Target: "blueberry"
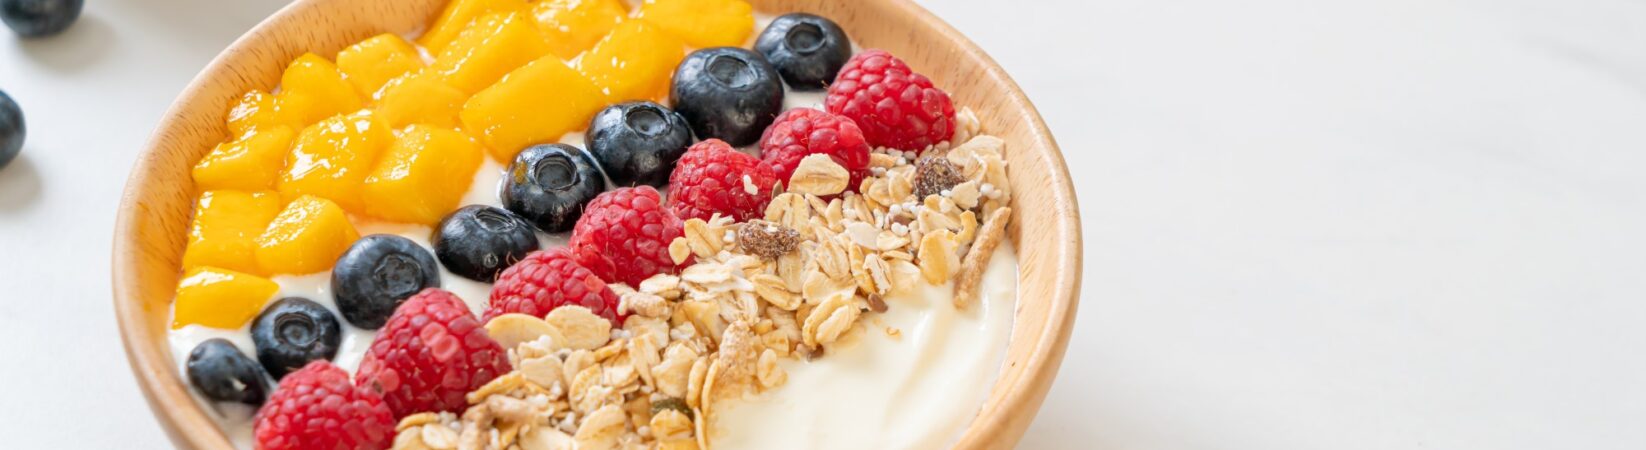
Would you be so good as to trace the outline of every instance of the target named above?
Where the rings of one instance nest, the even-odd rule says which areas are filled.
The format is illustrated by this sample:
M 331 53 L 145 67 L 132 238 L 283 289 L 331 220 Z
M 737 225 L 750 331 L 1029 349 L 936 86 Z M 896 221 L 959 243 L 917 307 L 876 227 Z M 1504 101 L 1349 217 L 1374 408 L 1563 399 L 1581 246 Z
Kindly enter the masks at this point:
M 501 271 L 540 247 L 532 224 L 506 210 L 484 205 L 471 205 L 459 209 L 442 219 L 435 232 L 433 242 L 437 259 L 453 273 L 476 281 L 493 282 Z
M 0 91 L 0 169 L 5 166 L 18 155 L 21 150 L 26 131 L 21 108 L 4 91 Z
M 537 227 L 547 232 L 562 232 L 571 230 L 582 213 L 585 205 L 604 189 L 605 182 L 594 160 L 582 150 L 563 144 L 539 144 L 521 151 L 509 165 L 500 199 L 507 209 L 525 219 L 534 222 Z
M 586 148 L 593 154 L 614 184 L 627 187 L 644 184 L 659 187 L 665 186 L 676 162 L 692 142 L 691 130 L 681 115 L 653 102 L 631 102 L 609 106 L 595 116 L 585 137 Z
M 186 373 L 191 384 L 206 397 L 215 401 L 242 403 L 255 406 L 263 404 L 270 389 L 263 368 L 246 356 L 233 344 L 223 338 L 214 338 L 202 342 L 191 351 L 186 363 Z
M 360 238 L 338 259 L 332 271 L 331 286 L 340 312 L 349 323 L 364 329 L 376 329 L 382 326 L 401 302 L 424 289 L 441 285 L 439 269 L 434 257 L 425 249 L 409 239 L 395 235 L 375 234 Z
M 56 34 L 67 28 L 79 17 L 84 1 L 80 0 L 0 0 L 0 18 L 18 34 L 24 37 L 42 37 Z
M 742 146 L 754 143 L 782 109 L 783 87 L 778 75 L 765 58 L 748 50 L 732 47 L 719 47 L 698 50 L 690 54 L 676 69 L 670 93 L 672 104 L 687 121 L 699 139 L 719 138 L 734 146 Z
M 315 360 L 331 360 L 337 353 L 341 338 L 341 327 L 334 315 L 322 305 L 304 298 L 287 297 L 270 304 L 253 322 L 251 332 L 259 363 L 277 380 Z
M 826 18 L 806 13 L 791 13 L 776 18 L 757 38 L 755 49 L 769 61 L 789 86 L 797 90 L 820 90 L 833 81 L 836 75 L 852 54 L 851 45 L 845 33 L 838 25 Z

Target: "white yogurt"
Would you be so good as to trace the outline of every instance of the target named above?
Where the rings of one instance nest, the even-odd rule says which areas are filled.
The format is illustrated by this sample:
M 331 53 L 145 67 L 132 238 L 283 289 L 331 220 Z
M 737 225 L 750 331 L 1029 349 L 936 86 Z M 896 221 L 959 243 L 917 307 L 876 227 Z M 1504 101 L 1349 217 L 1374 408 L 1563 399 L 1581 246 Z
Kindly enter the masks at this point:
M 1000 245 L 986 270 L 979 301 L 962 312 L 952 306 L 953 283 L 937 286 L 922 283 L 912 295 L 887 299 L 889 311 L 863 320 L 845 344 L 830 346 L 825 356 L 813 362 L 786 361 L 780 365 L 789 372 L 787 383 L 756 398 L 730 402 L 713 412 L 712 447 L 723 449 L 889 449 L 940 448 L 950 446 L 976 414 L 994 381 L 1004 356 L 1013 317 L 1017 278 L 1017 260 L 1011 244 Z M 889 327 L 900 331 L 892 337 L 885 330 Z
M 888 299 L 889 311 L 861 321 L 858 329 L 828 349 L 828 354 L 815 362 L 784 361 L 789 377 L 787 384 L 761 397 L 728 403 L 717 411 L 712 435 L 715 448 L 734 449 L 792 448 L 797 449 L 931 448 L 949 445 L 977 412 L 995 378 L 1007 344 L 1015 303 L 1017 260 L 1011 244 L 1000 246 L 986 271 L 978 304 L 963 312 L 951 307 L 952 285 L 921 285 L 912 296 Z M 353 374 L 376 333 L 355 327 L 339 315 L 330 289 L 330 271 L 306 275 L 271 277 L 280 287 L 276 297 L 303 297 L 321 304 L 337 316 L 344 332 L 334 364 Z M 185 373 L 189 351 L 210 338 L 226 338 L 247 355 L 256 358 L 248 326 L 230 330 L 191 325 L 170 332 L 169 341 L 179 374 Z M 252 420 L 255 410 L 245 405 L 213 403 L 189 389 L 203 409 L 214 413 L 235 448 L 254 448 Z M 486 157 L 461 201 L 463 205 L 481 204 L 502 207 L 498 194 L 506 166 Z M 478 317 L 489 299 L 490 285 L 462 278 L 441 267 L 441 286 L 463 299 Z M 405 237 L 432 251 L 430 226 L 403 224 L 369 223 L 357 225 L 361 236 L 382 233 Z M 800 107 L 823 109 L 824 91 L 799 92 L 785 87 L 784 110 Z M 563 246 L 570 234 L 538 234 L 543 248 Z M 561 137 L 560 142 L 584 149 L 584 132 L 573 132 Z M 756 20 L 761 29 L 773 18 L 760 14 Z M 758 147 L 751 145 L 738 150 L 758 156 Z M 900 337 L 888 337 L 887 327 L 899 330 Z

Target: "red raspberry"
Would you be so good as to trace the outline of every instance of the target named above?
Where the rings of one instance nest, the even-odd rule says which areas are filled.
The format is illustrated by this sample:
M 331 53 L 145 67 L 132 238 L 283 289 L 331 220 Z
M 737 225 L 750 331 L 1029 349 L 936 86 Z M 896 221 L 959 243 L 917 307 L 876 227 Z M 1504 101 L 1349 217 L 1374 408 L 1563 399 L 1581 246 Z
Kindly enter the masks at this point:
M 737 151 L 720 139 L 710 139 L 693 144 L 678 161 L 670 177 L 669 192 L 669 205 L 682 220 L 694 218 L 708 220 L 716 213 L 732 217 L 739 222 L 762 217 L 772 195 L 772 186 L 778 182 L 771 169 L 754 157 Z
M 848 190 L 856 192 L 868 171 L 870 150 L 859 127 L 849 118 L 810 108 L 796 108 L 785 112 L 778 116 L 770 127 L 765 130 L 760 141 L 761 161 L 772 170 L 779 181 L 788 182 L 802 158 L 814 154 L 825 154 L 851 174 Z
M 662 205 L 661 194 L 649 185 L 629 188 L 620 188 L 601 193 L 588 203 L 582 216 L 576 224 L 569 245 L 573 256 L 579 263 L 601 279 L 638 286 L 641 281 L 659 273 L 673 273 L 677 270 L 667 249 L 673 240 L 683 234 L 681 219 Z
M 870 49 L 853 56 L 841 69 L 834 84 L 829 87 L 825 102 L 828 112 L 852 118 L 872 146 L 920 151 L 933 144 L 948 140 L 952 135 L 955 111 L 948 95 L 935 87 L 926 77 L 910 70 L 905 63 L 884 50 Z
M 389 448 L 395 434 L 396 420 L 382 397 L 370 390 L 357 388 L 350 380 L 347 372 L 327 361 L 317 360 L 281 379 L 277 388 L 256 415 L 254 429 L 256 448 L 264 450 L 340 449 L 371 450 Z
M 450 292 L 437 288 L 428 288 L 408 299 L 397 308 L 377 334 L 360 365 L 356 379 L 357 386 L 381 393 L 396 419 L 420 412 L 462 412 L 467 405 L 465 394 L 510 371 L 511 367 L 501 346 L 490 337 L 462 300 Z
M 616 326 L 622 326 L 625 316 L 618 313 L 619 298 L 608 288 L 606 282 L 578 263 L 566 248 L 557 248 L 549 250 L 534 252 L 502 272 L 491 291 L 489 305 L 483 316 L 482 323 L 505 313 L 519 313 L 540 317 L 563 305 L 577 305 L 587 307 L 594 313 L 606 318 Z

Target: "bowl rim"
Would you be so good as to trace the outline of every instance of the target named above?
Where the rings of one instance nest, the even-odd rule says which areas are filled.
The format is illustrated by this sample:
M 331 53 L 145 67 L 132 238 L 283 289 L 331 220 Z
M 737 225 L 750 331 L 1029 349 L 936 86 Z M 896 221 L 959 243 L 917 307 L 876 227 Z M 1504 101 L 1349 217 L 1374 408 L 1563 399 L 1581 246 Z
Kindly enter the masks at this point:
M 1055 264 L 1045 327 L 1033 336 L 1035 342 L 1016 378 L 1006 379 L 1004 366 L 993 382 L 986 401 L 955 443 L 955 448 L 1011 448 L 1035 417 L 1057 374 L 1071 334 L 1079 300 L 1083 249 L 1078 204 L 1068 170 L 1057 144 L 1040 114 L 1018 85 L 993 58 L 955 28 L 911 0 L 867 0 L 860 3 L 882 3 L 893 12 L 923 23 L 965 56 L 981 61 L 985 70 L 978 74 L 1008 88 L 995 94 L 1023 113 L 1028 135 L 1035 144 L 1027 147 L 1043 156 L 1051 170 L 1045 173 L 1053 202 L 1061 209 L 1044 234 L 1035 229 L 1036 235 L 1055 242 L 1049 245 Z M 224 434 L 194 398 L 176 368 L 166 338 L 157 343 L 136 339 L 151 332 L 151 323 L 143 318 L 152 313 L 141 304 L 138 272 L 143 270 L 138 254 L 143 251 L 138 228 L 148 212 L 140 205 L 150 184 L 164 181 L 155 176 L 162 161 L 155 157 L 170 131 L 183 125 L 185 113 L 215 77 L 224 75 L 232 59 L 255 48 L 251 45 L 280 30 L 302 12 L 318 8 L 325 0 L 295 0 L 269 16 L 240 36 L 202 68 L 180 92 L 139 152 L 122 192 L 113 238 L 112 290 L 116 319 L 128 362 L 149 407 L 173 444 L 181 448 L 233 448 Z M 750 0 L 754 5 L 767 4 L 782 0 Z M 193 430 L 215 430 L 202 434 Z

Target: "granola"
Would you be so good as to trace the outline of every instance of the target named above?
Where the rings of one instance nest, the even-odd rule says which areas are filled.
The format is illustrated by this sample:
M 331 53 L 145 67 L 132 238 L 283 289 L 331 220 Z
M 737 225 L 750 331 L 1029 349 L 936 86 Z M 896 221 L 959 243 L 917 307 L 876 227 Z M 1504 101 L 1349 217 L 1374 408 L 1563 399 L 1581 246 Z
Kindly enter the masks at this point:
M 845 191 L 847 172 L 824 156 L 803 159 L 788 189 L 771 200 L 763 219 L 737 223 L 726 217 L 688 220 L 669 249 L 676 262 L 691 262 L 676 275 L 656 275 L 635 286 L 611 284 L 629 318 L 619 329 L 581 307 L 559 308 L 543 319 L 517 314 L 502 315 L 487 324 L 488 332 L 506 347 L 516 370 L 469 394 L 470 408 L 462 414 L 418 414 L 400 421 L 395 449 L 707 449 L 711 443 L 706 431 L 720 402 L 779 388 L 788 382 L 781 360 L 826 358 L 828 349 L 854 333 L 870 329 L 897 338 L 899 329 L 865 322 L 865 317 L 885 312 L 917 283 L 955 283 L 954 308 L 965 308 L 975 299 L 978 283 L 991 254 L 1002 240 L 1011 213 L 1002 140 L 978 132 L 975 115 L 968 108 L 958 114 L 954 147 L 945 142 L 928 149 L 918 165 L 907 152 L 879 148 L 870 156 L 871 173 L 854 192 Z

